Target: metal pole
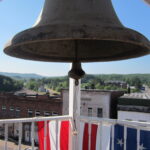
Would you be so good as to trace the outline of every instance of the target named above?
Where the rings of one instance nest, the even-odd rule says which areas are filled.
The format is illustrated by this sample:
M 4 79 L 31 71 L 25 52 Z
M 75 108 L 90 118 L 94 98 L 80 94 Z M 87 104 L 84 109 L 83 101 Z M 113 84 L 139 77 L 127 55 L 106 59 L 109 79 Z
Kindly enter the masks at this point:
M 69 117 L 70 115 L 73 119 L 73 132 L 71 136 L 69 137 L 71 138 L 70 141 L 71 142 L 70 145 L 70 150 L 76 150 L 79 148 L 76 146 L 79 146 L 78 141 L 79 137 L 78 139 L 78 133 L 80 129 L 79 128 L 80 125 L 79 124 L 80 109 L 81 99 L 80 101 L 81 94 L 80 89 L 81 81 L 79 78 L 78 83 L 79 84 L 76 84 L 77 80 L 70 78 L 69 81 L 70 86 L 69 89 Z

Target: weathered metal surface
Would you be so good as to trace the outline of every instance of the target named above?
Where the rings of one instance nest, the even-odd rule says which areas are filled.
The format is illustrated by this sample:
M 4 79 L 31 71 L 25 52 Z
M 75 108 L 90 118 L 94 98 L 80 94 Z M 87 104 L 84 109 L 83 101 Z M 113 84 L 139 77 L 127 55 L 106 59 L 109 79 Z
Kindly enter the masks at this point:
M 72 65 L 72 67 L 68 74 L 68 76 L 74 79 L 76 79 L 76 85 L 78 85 L 78 81 L 79 79 L 84 77 L 85 73 L 82 69 L 81 64 L 82 63 L 77 62 L 73 62 Z
M 5 46 L 4 52 L 9 55 L 25 59 L 45 61 L 70 62 L 77 61 L 81 62 L 104 61 L 120 60 L 142 56 L 150 53 L 150 42 L 144 36 L 137 32 L 130 29 L 124 27 L 120 22 L 116 15 L 111 3 L 111 0 L 60 0 L 46 0 L 43 10 L 40 15 L 34 27 L 24 31 L 14 36 L 10 42 Z

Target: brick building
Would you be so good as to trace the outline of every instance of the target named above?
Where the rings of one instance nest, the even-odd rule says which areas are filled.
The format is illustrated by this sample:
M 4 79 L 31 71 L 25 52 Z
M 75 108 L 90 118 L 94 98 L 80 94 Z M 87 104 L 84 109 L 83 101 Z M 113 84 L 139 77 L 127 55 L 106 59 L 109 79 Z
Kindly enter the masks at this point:
M 37 116 L 47 116 L 62 115 L 62 100 L 61 100 L 60 96 L 39 95 L 27 95 L 23 94 L 23 96 L 17 96 L 11 93 L 0 93 L 0 119 L 20 118 L 34 117 Z M 31 139 L 31 124 L 29 123 L 24 123 L 23 126 L 23 142 L 30 143 Z M 9 124 L 8 129 L 9 133 L 9 137 L 14 139 L 15 137 L 17 140 L 18 136 L 18 124 Z M 4 134 L 4 127 L 1 123 L 0 128 L 0 136 L 3 136 Z M 37 134 L 36 130 L 38 129 L 35 129 L 35 134 Z M 39 139 L 35 139 L 35 142 L 39 141 L 37 140 Z
M 39 95 L 33 95 L 21 96 L 17 96 L 12 94 L 4 93 L 0 93 L 0 117 L 1 119 L 10 118 L 22 118 L 38 116 L 46 116 L 57 115 L 61 115 L 62 113 L 62 103 L 61 98 L 57 96 Z

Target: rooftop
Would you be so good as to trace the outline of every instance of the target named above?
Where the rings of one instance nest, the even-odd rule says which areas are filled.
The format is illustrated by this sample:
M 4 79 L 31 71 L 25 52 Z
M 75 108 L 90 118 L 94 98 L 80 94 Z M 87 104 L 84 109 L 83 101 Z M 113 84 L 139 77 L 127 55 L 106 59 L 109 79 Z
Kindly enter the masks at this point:
M 124 94 L 121 98 L 125 98 L 136 99 L 145 99 L 150 100 L 150 93 L 132 93 L 128 94 Z
M 141 107 L 145 106 L 150 107 L 150 93 L 132 93 L 130 94 L 125 94 L 125 95 L 120 97 L 118 100 L 118 105 L 126 105 L 139 106 L 143 106 Z

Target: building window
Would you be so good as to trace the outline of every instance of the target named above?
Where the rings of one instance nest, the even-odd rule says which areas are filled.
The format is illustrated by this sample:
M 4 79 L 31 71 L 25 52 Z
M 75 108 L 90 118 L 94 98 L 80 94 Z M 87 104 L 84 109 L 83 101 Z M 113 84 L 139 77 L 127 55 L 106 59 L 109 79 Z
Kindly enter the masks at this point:
M 10 111 L 14 111 L 14 107 L 11 106 L 10 109 Z
M 17 129 L 15 129 L 15 136 L 19 137 L 19 130 Z
M 20 117 L 20 108 L 17 107 L 16 110 L 16 117 Z
M 88 116 L 92 116 L 92 108 L 88 108 Z
M 145 120 L 139 120 L 139 122 L 148 122 Z
M 102 108 L 97 108 L 97 117 L 103 117 L 103 112 Z
M 30 109 L 28 109 L 28 117 L 33 117 L 33 111 Z
M 6 110 L 6 106 L 2 106 L 2 110 L 5 111 Z
M 50 112 L 46 111 L 44 112 L 44 116 L 50 116 Z
M 40 111 L 35 111 L 35 116 L 40 116 Z
M 58 113 L 53 111 L 52 114 L 52 116 L 58 116 Z
M 15 114 L 14 107 L 10 106 L 9 111 L 10 109 L 10 115 L 11 117 L 15 117 Z
M 131 119 L 124 119 L 128 121 L 134 121 Z

